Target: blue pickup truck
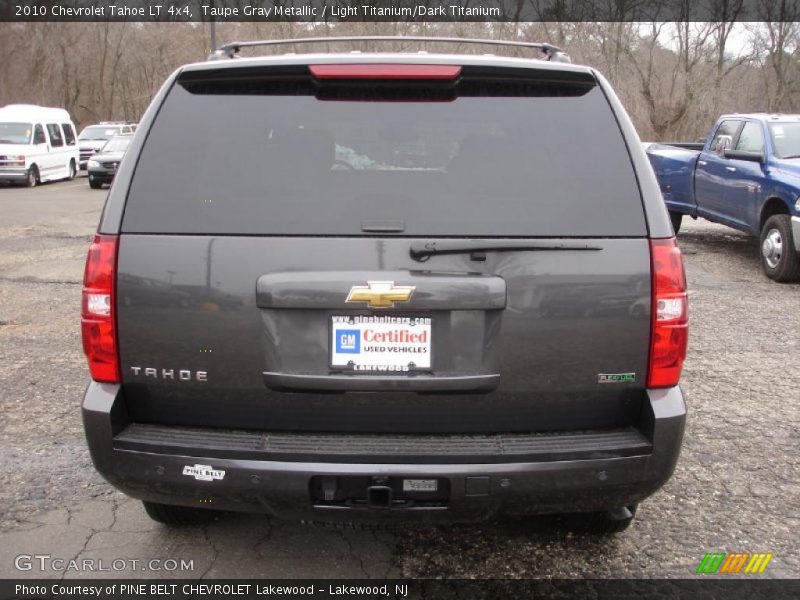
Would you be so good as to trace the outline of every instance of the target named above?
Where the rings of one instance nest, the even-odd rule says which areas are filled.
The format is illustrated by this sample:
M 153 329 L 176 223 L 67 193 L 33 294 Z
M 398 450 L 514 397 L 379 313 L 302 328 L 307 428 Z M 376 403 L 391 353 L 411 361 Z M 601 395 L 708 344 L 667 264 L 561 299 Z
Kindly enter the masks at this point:
M 761 261 L 765 274 L 774 281 L 787 282 L 800 280 L 800 115 L 734 114 L 720 117 L 705 143 L 675 145 L 651 144 L 646 151 L 657 176 L 676 234 L 680 228 L 682 216 L 701 217 L 760 237 Z

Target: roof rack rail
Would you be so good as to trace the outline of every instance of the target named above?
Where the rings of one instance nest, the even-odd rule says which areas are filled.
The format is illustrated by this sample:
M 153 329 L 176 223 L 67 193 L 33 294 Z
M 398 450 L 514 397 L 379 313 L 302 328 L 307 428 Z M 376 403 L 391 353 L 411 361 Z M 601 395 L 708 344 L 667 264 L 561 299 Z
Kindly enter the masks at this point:
M 562 49 L 547 43 L 512 41 L 485 39 L 449 37 L 415 36 L 333 36 L 331 37 L 311 37 L 290 39 L 262 40 L 239 42 L 231 42 L 223 45 L 209 55 L 208 60 L 221 60 L 237 58 L 241 49 L 248 47 L 345 42 L 407 42 L 440 43 L 451 43 L 529 48 L 538 50 L 546 56 L 548 61 L 570 63 L 572 59 Z

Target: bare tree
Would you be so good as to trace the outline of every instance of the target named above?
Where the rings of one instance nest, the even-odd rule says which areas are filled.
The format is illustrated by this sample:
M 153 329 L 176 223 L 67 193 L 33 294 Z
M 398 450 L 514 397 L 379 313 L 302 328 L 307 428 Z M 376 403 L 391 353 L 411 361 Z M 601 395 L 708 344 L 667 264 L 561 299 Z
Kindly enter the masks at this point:
M 610 79 L 643 138 L 661 140 L 668 138 L 692 139 L 704 133 L 719 111 L 786 110 L 794 109 L 800 86 L 798 63 L 800 28 L 793 20 L 793 4 L 788 0 L 758 0 L 763 23 L 743 28 L 733 23 L 746 0 L 709 0 L 719 20 L 711 23 L 636 23 L 624 18 L 646 0 L 609 0 L 604 15 L 617 21 L 561 21 L 473 23 L 459 22 L 335 22 L 299 23 L 285 22 L 217 23 L 218 44 L 243 39 L 306 37 L 320 35 L 439 35 L 550 42 L 567 50 L 575 61 L 596 68 Z M 92 23 L 0 23 L 0 51 L 6 60 L 0 62 L 0 104 L 23 102 L 66 107 L 80 125 L 104 119 L 138 120 L 165 78 L 182 63 L 204 60 L 210 49 L 209 23 L 130 23 L 100 22 Z M 511 6 L 521 15 L 538 6 L 544 19 L 573 4 L 536 0 L 520 0 Z M 500 51 L 488 47 L 434 43 L 425 50 L 476 53 Z M 320 46 L 321 51 L 378 49 L 377 44 L 339 43 Z M 417 51 L 419 44 L 404 41 L 380 46 L 381 50 Z M 282 47 L 243 51 L 244 55 L 288 51 Z M 505 49 L 509 54 L 531 57 L 529 49 Z M 688 14 L 688 0 L 674 0 L 679 8 Z
M 741 53 L 733 58 L 728 55 L 728 40 L 737 24 L 737 20 L 743 13 L 745 0 L 711 0 L 711 11 L 719 20 L 711 25 L 711 35 L 713 39 L 714 61 L 714 83 L 712 93 L 711 111 L 714 115 L 718 114 L 722 101 L 723 85 L 724 81 L 734 70 L 753 59 L 752 53 Z
M 761 62 L 765 69 L 764 85 L 768 93 L 768 111 L 793 111 L 797 103 L 795 97 L 798 90 L 798 58 L 800 35 L 800 27 L 797 22 L 800 12 L 795 2 L 784 0 L 760 0 L 758 7 L 759 15 L 764 21 L 763 25 L 757 29 L 756 43 Z

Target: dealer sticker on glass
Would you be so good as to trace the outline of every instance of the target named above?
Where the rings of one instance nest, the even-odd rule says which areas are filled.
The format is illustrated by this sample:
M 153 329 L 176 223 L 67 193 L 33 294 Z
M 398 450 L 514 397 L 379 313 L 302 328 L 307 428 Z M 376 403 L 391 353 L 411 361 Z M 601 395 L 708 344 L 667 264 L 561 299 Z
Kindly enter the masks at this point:
M 331 366 L 367 373 L 402 372 L 431 368 L 432 330 L 430 317 L 409 317 L 376 315 L 378 316 L 332 316 Z

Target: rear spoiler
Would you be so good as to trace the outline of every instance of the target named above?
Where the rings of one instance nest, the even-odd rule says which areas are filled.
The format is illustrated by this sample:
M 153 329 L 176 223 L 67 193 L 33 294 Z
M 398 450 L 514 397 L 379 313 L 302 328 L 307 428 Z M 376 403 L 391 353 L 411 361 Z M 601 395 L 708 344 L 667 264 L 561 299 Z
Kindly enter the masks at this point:
M 242 48 L 268 46 L 348 42 L 402 42 L 439 43 L 485 45 L 522 48 L 538 50 L 549 61 L 567 63 L 571 63 L 571 57 L 558 47 L 545 43 L 450 37 L 410 36 L 335 36 L 333 37 L 317 37 L 271 40 L 261 40 L 241 42 L 232 42 L 224 45 L 212 52 L 208 57 L 209 61 L 232 59 L 237 58 Z

